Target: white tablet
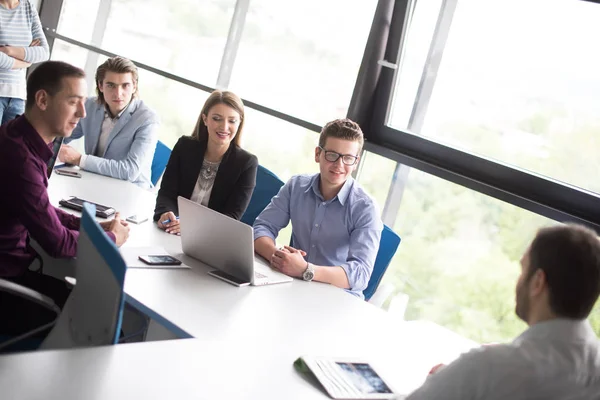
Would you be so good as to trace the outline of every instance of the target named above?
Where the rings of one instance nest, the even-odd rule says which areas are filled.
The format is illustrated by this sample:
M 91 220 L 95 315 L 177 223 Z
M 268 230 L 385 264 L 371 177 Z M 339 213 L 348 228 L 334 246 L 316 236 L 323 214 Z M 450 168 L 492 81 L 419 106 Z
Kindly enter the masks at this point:
M 363 360 L 351 359 L 334 359 L 327 357 L 309 357 L 305 356 L 296 361 L 296 367 L 300 369 L 303 368 L 299 364 L 303 363 L 315 376 L 323 386 L 329 395 L 335 399 L 363 399 L 367 400 L 376 399 L 395 399 L 399 394 L 395 392 L 392 388 L 373 367 L 371 364 Z

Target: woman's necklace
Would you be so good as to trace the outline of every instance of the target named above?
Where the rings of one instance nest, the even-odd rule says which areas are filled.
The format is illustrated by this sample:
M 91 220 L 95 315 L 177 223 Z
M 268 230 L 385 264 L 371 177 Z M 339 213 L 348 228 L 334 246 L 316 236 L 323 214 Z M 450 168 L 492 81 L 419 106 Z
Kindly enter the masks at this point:
M 211 180 L 215 177 L 219 167 L 220 163 L 221 162 L 216 162 L 216 163 L 205 160 L 203 160 L 203 162 L 201 170 L 201 174 L 204 180 Z

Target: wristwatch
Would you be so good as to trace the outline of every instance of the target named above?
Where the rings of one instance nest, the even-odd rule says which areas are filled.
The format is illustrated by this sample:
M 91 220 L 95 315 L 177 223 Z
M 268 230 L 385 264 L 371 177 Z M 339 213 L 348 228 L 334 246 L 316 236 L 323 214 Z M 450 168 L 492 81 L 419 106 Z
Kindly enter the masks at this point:
M 302 276 L 305 281 L 312 281 L 314 277 L 314 268 L 311 264 L 307 262 L 307 267 Z

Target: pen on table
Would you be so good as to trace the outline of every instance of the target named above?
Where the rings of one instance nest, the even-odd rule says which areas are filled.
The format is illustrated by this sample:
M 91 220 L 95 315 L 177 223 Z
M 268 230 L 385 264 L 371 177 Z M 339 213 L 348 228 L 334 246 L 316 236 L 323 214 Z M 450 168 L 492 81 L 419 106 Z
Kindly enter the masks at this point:
M 168 219 L 164 221 L 162 221 L 162 224 L 167 224 L 173 222 L 169 219 Z M 178 216 L 177 215 L 176 220 L 178 220 L 181 218 Z

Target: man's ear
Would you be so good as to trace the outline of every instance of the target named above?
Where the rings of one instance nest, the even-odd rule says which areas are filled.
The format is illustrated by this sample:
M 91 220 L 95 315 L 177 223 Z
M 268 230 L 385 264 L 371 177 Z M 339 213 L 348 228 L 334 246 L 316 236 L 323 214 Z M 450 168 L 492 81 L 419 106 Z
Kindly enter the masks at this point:
M 538 268 L 530 279 L 529 286 L 530 292 L 532 296 L 538 296 L 546 289 L 547 285 L 545 272 L 541 269 Z
M 45 90 L 41 89 L 36 92 L 35 97 L 35 102 L 37 107 L 43 111 L 47 110 L 49 99 L 49 95 Z
M 95 82 L 97 83 L 97 90 L 101 93 L 103 93 L 102 84 L 102 82 L 100 81 Z
M 318 146 L 315 149 L 315 162 L 319 163 L 319 158 L 321 150 Z

